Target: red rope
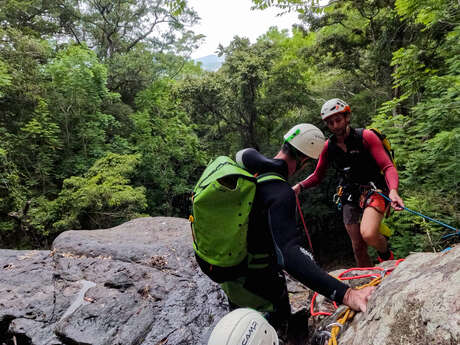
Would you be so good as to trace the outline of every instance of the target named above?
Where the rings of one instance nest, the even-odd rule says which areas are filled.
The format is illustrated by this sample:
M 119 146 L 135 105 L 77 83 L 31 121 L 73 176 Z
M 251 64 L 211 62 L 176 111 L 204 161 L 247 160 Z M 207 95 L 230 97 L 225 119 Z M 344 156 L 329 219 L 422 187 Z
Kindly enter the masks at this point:
M 313 248 L 310 236 L 305 222 L 301 208 L 299 199 L 297 195 L 296 196 L 296 201 L 298 209 L 303 225 L 308 242 L 312 253 L 313 255 Z
M 343 277 L 343 275 L 347 273 L 352 271 L 373 270 L 378 270 L 382 272 L 386 271 L 385 272 L 385 276 L 390 273 L 405 259 L 396 260 L 394 267 L 386 270 L 380 267 L 366 267 L 350 268 L 339 274 L 338 279 L 343 280 L 348 280 L 364 278 L 369 277 L 375 277 L 375 274 L 368 274 L 360 275 L 352 277 Z M 314 307 L 315 301 L 318 294 L 319 293 L 315 292 L 312 298 L 310 305 L 310 312 L 311 316 L 315 316 L 322 315 L 329 316 L 333 314 L 329 312 L 320 312 L 322 311 L 315 312 Z M 335 308 L 338 308 L 337 303 L 333 302 Z

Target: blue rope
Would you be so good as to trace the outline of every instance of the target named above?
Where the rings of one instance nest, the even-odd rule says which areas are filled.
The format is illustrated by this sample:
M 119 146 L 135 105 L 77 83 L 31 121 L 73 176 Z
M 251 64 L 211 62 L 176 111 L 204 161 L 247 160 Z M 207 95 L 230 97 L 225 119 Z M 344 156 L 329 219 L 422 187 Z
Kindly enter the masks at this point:
M 442 236 L 442 240 L 443 239 L 453 236 L 458 235 L 460 235 L 460 231 L 458 231 L 456 232 Z
M 444 238 L 456 235 L 460 235 L 460 231 L 457 231 L 457 229 L 449 225 L 422 214 L 416 211 L 411 210 L 406 207 L 402 206 L 403 209 L 417 215 L 429 220 L 437 223 L 445 227 L 455 231 L 455 233 L 449 234 L 442 237 L 443 238 Z M 373 190 L 390 202 L 392 202 L 392 200 L 388 197 L 382 193 L 376 190 Z

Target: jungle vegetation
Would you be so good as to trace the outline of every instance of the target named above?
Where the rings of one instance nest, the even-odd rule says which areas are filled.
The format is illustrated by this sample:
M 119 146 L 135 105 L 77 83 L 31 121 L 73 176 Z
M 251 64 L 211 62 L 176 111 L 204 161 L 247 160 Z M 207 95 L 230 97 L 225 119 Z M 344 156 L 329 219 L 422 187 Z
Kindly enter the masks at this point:
M 134 218 L 149 215 L 188 217 L 190 192 L 208 161 L 218 155 L 233 155 L 243 147 L 255 147 L 268 156 L 277 153 L 285 130 L 300 122 L 310 122 L 327 131 L 318 114 L 322 103 L 329 98 L 340 97 L 352 106 L 352 125 L 356 127 L 376 127 L 385 133 L 394 148 L 400 179 L 400 193 L 408 207 L 458 228 L 460 218 L 458 192 L 460 177 L 460 3 L 456 0 L 335 0 L 324 6 L 313 0 L 253 0 L 254 8 L 279 7 L 281 11 L 298 11 L 299 23 L 289 32 L 271 28 L 255 42 L 238 36 L 226 47 L 219 47 L 219 54 L 226 58 L 217 72 L 206 72 L 188 56 L 202 37 L 186 28 L 200 19 L 185 0 L 49 0 L 10 0 L 0 6 L 0 248 L 47 248 L 58 234 L 68 229 L 94 229 L 111 227 Z M 335 175 L 331 173 L 326 182 L 302 195 L 303 210 L 319 253 L 342 246 L 336 235 L 344 232 L 332 198 L 335 191 Z M 392 214 L 386 221 L 396 232 L 391 244 L 398 257 L 413 251 L 438 251 L 459 240 L 458 236 L 442 239 L 450 230 L 404 211 Z M 297 179 L 305 178 L 314 168 L 313 161 Z

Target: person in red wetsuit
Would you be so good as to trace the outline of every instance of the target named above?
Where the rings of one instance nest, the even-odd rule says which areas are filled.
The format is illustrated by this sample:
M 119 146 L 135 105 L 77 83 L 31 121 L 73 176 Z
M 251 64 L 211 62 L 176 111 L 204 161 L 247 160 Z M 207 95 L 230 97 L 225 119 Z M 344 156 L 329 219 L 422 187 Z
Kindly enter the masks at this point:
M 392 200 L 391 205 L 395 210 L 402 210 L 404 204 L 398 193 L 398 173 L 380 139 L 372 130 L 362 129 L 355 129 L 350 126 L 351 109 L 347 103 L 335 97 L 324 104 L 321 111 L 321 116 L 333 135 L 325 142 L 314 173 L 293 187 L 297 195 L 303 190 L 318 185 L 324 177 L 329 166 L 333 167 L 338 171 L 340 201 L 343 211 L 343 221 L 351 240 L 357 266 L 364 267 L 372 266 L 367 250 L 368 246 L 374 247 L 379 253 L 379 261 L 391 260 L 395 257 L 389 248 L 387 239 L 379 231 L 381 222 L 389 206 L 387 201 L 380 195 L 372 191 L 370 186 L 374 185 Z

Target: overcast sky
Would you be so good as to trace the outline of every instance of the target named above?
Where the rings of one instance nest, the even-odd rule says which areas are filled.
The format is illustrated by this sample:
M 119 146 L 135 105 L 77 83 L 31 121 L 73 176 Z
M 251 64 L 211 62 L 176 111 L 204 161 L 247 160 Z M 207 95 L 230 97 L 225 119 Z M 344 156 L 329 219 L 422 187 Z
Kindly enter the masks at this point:
M 209 55 L 214 54 L 217 48 L 220 43 L 225 46 L 229 44 L 235 35 L 249 38 L 252 44 L 256 41 L 256 38 L 265 33 L 270 26 L 276 26 L 281 29 L 290 29 L 292 24 L 297 23 L 297 14 L 294 13 L 286 14 L 280 17 L 275 16 L 281 11 L 278 9 L 270 8 L 262 11 L 258 10 L 250 11 L 252 4 L 251 0 L 188 0 L 189 5 L 195 9 L 201 18 L 201 23 L 191 28 L 196 32 L 207 36 L 206 37 L 200 48 L 192 53 L 192 58 L 197 58 Z

